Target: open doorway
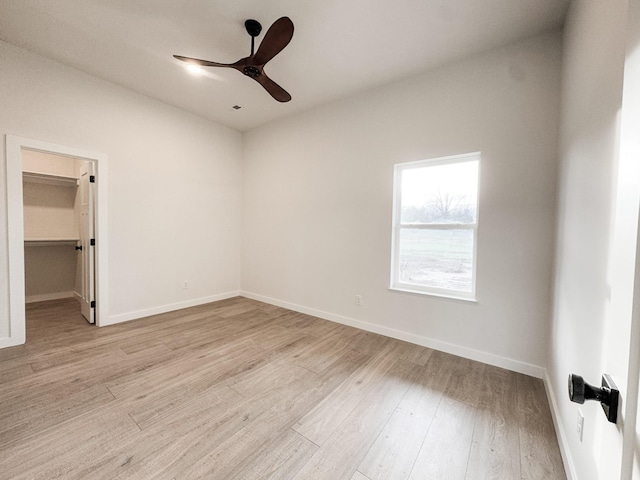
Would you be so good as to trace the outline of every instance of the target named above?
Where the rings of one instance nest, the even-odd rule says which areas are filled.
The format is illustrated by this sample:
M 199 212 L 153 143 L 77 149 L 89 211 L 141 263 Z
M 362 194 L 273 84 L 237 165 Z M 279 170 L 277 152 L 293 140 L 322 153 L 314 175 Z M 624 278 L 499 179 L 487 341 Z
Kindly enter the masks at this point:
M 77 300 L 83 317 L 91 324 L 95 323 L 95 205 L 95 178 L 93 161 L 34 150 L 22 149 L 23 207 L 25 258 L 25 299 L 27 304 L 72 297 Z
M 26 341 L 25 314 L 26 294 L 25 275 L 25 236 L 23 178 L 23 153 L 31 152 L 73 159 L 86 167 L 85 177 L 92 186 L 87 192 L 86 201 L 93 200 L 95 205 L 90 210 L 94 212 L 94 219 L 87 224 L 94 226 L 93 232 L 88 231 L 82 240 L 79 228 L 77 238 L 65 239 L 74 241 L 71 245 L 75 256 L 75 247 L 85 248 L 83 241 L 90 242 L 95 259 L 93 273 L 85 278 L 94 280 L 94 287 L 87 285 L 85 292 L 95 292 L 94 299 L 84 299 L 93 310 L 88 312 L 88 317 L 99 326 L 108 324 L 107 305 L 108 292 L 107 227 L 107 157 L 103 154 L 75 148 L 11 135 L 6 135 L 7 216 L 9 283 L 9 312 L 10 318 L 9 337 L 0 339 L 0 348 L 22 344 Z M 78 175 L 76 187 L 81 194 L 81 174 Z M 92 187 L 94 193 L 88 193 Z

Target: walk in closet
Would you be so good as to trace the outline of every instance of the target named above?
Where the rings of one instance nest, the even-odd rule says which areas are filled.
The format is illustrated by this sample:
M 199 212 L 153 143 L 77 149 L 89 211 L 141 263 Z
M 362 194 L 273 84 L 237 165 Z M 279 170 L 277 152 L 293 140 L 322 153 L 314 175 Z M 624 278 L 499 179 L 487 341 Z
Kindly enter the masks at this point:
M 82 257 L 80 253 L 81 192 L 79 186 L 80 170 L 85 161 L 73 158 L 32 151 L 23 151 L 23 191 L 25 258 L 25 297 L 27 303 L 69 297 L 79 297 L 82 287 Z

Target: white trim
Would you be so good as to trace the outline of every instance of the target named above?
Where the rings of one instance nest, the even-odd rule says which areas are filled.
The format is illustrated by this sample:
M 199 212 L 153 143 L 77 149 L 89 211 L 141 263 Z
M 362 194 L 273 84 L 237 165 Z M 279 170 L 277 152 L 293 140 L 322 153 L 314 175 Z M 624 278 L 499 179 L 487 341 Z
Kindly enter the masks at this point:
M 387 289 L 392 292 L 398 292 L 402 293 L 415 294 L 425 296 L 429 296 L 473 303 L 478 303 L 477 298 L 473 297 L 468 297 L 461 295 L 457 296 L 449 293 L 436 293 L 436 291 L 424 291 L 413 289 L 414 285 L 400 283 L 396 286 L 390 287 Z M 447 289 L 443 292 L 449 292 Z
M 107 204 L 108 157 L 104 154 L 52 143 L 6 134 L 7 199 L 9 284 L 10 338 L 0 340 L 0 348 L 25 343 L 25 297 L 24 274 L 24 242 L 22 176 L 22 150 L 31 150 L 82 159 L 94 162 L 96 174 L 97 203 L 96 208 L 96 287 L 97 291 L 96 324 L 102 326 L 102 319 L 108 318 L 108 247 Z
M 7 223 L 7 246 L 9 277 L 8 287 L 9 299 L 8 309 L 9 313 L 9 328 L 8 337 L 0 339 L 0 348 L 24 344 L 26 339 L 25 306 L 24 244 L 22 176 L 21 145 L 19 138 L 7 134 L 5 155 L 6 171 Z
M 557 438 L 562 458 L 566 475 L 568 480 L 578 480 L 569 445 L 567 439 L 567 434 L 560 421 L 559 422 L 560 414 L 556 400 L 556 396 L 553 390 L 552 384 L 547 369 L 544 369 L 543 380 L 548 401 L 549 404 Z
M 74 188 L 78 186 L 79 181 L 77 178 L 53 174 L 48 174 L 23 170 L 22 174 L 23 176 L 23 181 L 33 183 L 51 185 Z
M 241 290 L 240 295 L 244 297 L 324 319 L 412 343 L 480 362 L 538 378 L 542 378 L 544 371 L 542 367 L 477 350 L 445 342 L 368 322 L 314 309 Z
M 423 159 L 395 164 L 405 169 L 416 168 L 421 168 L 426 163 L 432 164 L 430 166 L 445 165 L 459 163 L 463 163 L 469 161 L 469 157 L 478 157 L 479 161 L 481 157 L 481 151 L 475 151 L 471 152 L 441 157 L 437 157 L 430 159 Z
M 160 314 L 205 304 L 236 297 L 240 295 L 240 291 L 232 291 L 224 293 L 175 303 L 125 313 L 111 316 L 107 320 L 102 322 L 101 326 L 111 325 Z
M 75 298 L 79 295 L 73 291 L 68 291 L 66 292 L 60 292 L 45 294 L 34 295 L 26 296 L 25 301 L 26 304 L 32 303 L 63 299 L 70 298 Z

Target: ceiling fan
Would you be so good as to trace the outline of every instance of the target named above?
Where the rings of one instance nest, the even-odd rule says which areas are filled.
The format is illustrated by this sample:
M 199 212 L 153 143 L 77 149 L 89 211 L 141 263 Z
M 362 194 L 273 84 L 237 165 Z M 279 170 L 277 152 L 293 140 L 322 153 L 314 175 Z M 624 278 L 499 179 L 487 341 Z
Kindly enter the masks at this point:
M 268 77 L 264 70 L 265 64 L 283 50 L 288 44 L 293 36 L 294 26 L 291 20 L 287 17 L 282 17 L 275 21 L 267 31 L 257 51 L 254 54 L 254 40 L 261 32 L 262 26 L 258 21 L 251 19 L 245 21 L 246 32 L 251 36 L 251 54 L 231 64 L 220 63 L 177 55 L 173 55 L 177 59 L 192 64 L 208 67 L 220 67 L 233 68 L 260 83 L 271 96 L 279 102 L 287 102 L 291 100 L 290 94 Z

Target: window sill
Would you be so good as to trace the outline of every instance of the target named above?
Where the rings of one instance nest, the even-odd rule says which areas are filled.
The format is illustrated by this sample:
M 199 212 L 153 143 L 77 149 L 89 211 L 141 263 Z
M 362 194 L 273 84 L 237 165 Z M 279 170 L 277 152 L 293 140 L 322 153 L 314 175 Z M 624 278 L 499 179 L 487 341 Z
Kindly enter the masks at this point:
M 457 296 L 453 294 L 438 293 L 434 292 L 429 292 L 408 288 L 393 286 L 395 287 L 389 287 L 388 290 L 394 292 L 413 294 L 440 298 L 458 301 L 473 303 L 478 303 L 478 300 L 474 297 Z

